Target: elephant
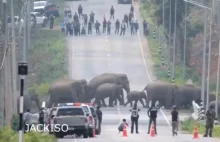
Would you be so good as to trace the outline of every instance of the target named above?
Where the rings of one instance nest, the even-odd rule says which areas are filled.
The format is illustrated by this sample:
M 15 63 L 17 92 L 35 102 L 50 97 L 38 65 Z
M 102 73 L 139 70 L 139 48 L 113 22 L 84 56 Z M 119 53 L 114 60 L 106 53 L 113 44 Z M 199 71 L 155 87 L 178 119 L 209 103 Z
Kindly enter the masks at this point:
M 218 118 L 220 118 L 220 99 L 218 102 Z M 211 101 L 209 104 L 209 106 L 214 106 L 214 109 L 216 105 L 216 101 Z
M 122 100 L 123 94 L 123 89 L 121 85 L 114 84 L 110 83 L 105 83 L 101 85 L 96 89 L 95 95 L 95 99 L 94 104 L 101 105 L 100 102 L 101 101 L 103 106 L 105 107 L 108 105 L 106 105 L 104 100 L 105 98 L 109 98 L 109 107 L 113 107 L 114 105 L 113 106 L 113 101 L 117 101 L 117 99 L 120 103 L 121 105 L 123 102 L 123 98 Z
M 193 86 L 191 85 L 183 85 L 185 86 L 180 86 L 179 89 L 179 95 L 177 96 L 179 96 L 178 100 L 179 98 L 179 102 L 178 106 L 181 107 L 188 107 L 192 105 L 192 101 L 194 100 L 197 104 L 200 104 L 201 100 L 201 89 Z
M 168 83 L 160 82 L 153 82 L 151 83 L 150 83 L 142 90 L 147 92 L 147 99 L 146 106 L 148 105 L 149 107 L 149 103 L 150 101 L 154 102 L 159 101 L 160 104 L 162 105 L 166 108 L 170 108 L 171 106 L 175 104 L 175 105 L 178 104 L 178 87 L 177 85 L 173 85 Z
M 144 91 L 140 92 L 141 91 L 132 91 L 128 93 L 127 96 L 127 102 L 125 104 L 126 107 L 128 103 L 130 103 L 130 107 L 132 107 L 133 104 L 132 103 L 134 100 L 136 105 L 139 100 L 140 102 L 143 106 L 143 107 L 147 107 L 144 105 L 144 103 L 142 99 L 146 100 L 144 101 L 147 102 L 147 97 Z
M 51 87 L 49 89 L 49 107 L 51 107 L 52 105 L 56 105 L 55 106 L 59 103 L 63 103 L 76 102 L 85 100 L 85 89 L 84 82 L 81 80 L 60 80 L 62 81 L 58 81 L 51 85 Z
M 26 112 L 27 109 L 33 109 L 34 106 L 33 106 L 32 102 L 34 102 L 36 106 L 36 107 L 38 110 L 39 112 L 40 108 L 41 108 L 39 99 L 37 94 L 36 94 L 34 90 L 29 90 L 27 95 L 26 93 L 23 97 L 24 101 L 24 105 L 23 108 Z M 17 108 L 17 112 L 19 112 L 20 97 L 17 98 L 17 103 L 18 107 Z
M 89 99 L 91 100 L 92 99 L 96 96 L 95 95 L 96 90 L 98 87 L 99 86 L 105 83 L 111 83 L 121 85 L 126 92 L 128 93 L 130 92 L 130 88 L 128 79 L 126 74 L 109 73 L 104 73 L 102 74 L 97 76 L 92 79 L 88 84 L 87 94 Z M 123 103 L 124 101 L 124 95 L 123 97 Z

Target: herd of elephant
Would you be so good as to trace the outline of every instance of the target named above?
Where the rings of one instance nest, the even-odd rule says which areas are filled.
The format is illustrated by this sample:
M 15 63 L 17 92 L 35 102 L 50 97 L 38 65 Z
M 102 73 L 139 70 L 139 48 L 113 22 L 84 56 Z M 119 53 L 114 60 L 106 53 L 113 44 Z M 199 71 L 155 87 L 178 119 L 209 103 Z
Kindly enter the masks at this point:
M 106 107 L 105 99 L 109 97 L 109 102 L 108 107 L 114 107 L 119 100 L 120 105 L 127 105 L 130 103 L 131 107 L 133 102 L 137 103 L 139 100 L 143 107 L 148 107 L 150 101 L 154 102 L 159 100 L 160 106 L 164 106 L 167 110 L 168 109 L 175 105 L 179 108 L 188 107 L 191 105 L 193 100 L 197 103 L 201 103 L 201 89 L 190 85 L 180 86 L 175 85 L 167 83 L 160 82 L 156 82 L 148 83 L 144 89 L 139 91 L 131 91 L 130 88 L 129 80 L 126 74 L 110 73 L 104 73 L 97 76 L 92 79 L 88 82 L 84 79 L 78 80 L 64 80 L 58 81 L 51 85 L 49 89 L 49 95 L 48 99 L 46 103 L 47 107 L 55 106 L 59 103 L 78 102 L 84 102 L 86 103 L 91 102 L 92 99 L 95 99 L 93 103 L 102 106 Z M 216 99 L 215 95 L 209 93 L 209 98 L 210 102 Z M 124 94 L 123 89 L 127 94 L 127 102 L 124 101 Z

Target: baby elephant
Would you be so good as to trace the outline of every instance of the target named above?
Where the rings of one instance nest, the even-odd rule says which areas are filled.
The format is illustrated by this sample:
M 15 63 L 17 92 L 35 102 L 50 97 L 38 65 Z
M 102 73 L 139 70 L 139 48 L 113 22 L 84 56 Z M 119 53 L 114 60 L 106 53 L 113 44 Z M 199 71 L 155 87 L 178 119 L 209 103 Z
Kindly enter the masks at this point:
M 147 102 L 147 98 L 145 93 L 143 90 L 142 92 L 138 91 L 132 91 L 128 93 L 127 96 L 127 102 L 125 104 L 126 107 L 129 102 L 130 104 L 131 108 L 133 104 L 132 103 L 134 100 L 136 105 L 139 100 L 140 102 L 143 106 L 143 107 L 147 107 L 144 105 L 144 103 L 142 99 L 146 100 L 144 101 Z

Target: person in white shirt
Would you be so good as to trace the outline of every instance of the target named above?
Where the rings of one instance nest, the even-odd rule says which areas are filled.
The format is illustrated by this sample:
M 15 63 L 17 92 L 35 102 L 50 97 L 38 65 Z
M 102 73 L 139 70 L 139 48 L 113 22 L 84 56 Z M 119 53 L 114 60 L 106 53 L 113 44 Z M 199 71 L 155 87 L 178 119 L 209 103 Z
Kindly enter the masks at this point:
M 28 110 L 24 113 L 23 117 L 24 131 L 24 132 L 28 132 L 31 127 L 32 123 L 31 118 L 32 118 L 32 114 L 31 114 L 29 109 L 26 109 Z
M 123 35 L 125 35 L 125 31 L 126 27 L 125 21 L 123 20 L 121 25 L 121 29 L 120 36 Z
M 138 130 L 138 122 L 139 116 L 138 112 L 141 110 L 137 108 L 137 104 L 134 104 L 133 108 L 129 111 L 131 111 L 131 123 L 132 121 L 131 128 L 131 133 L 133 133 L 134 125 L 135 125 L 137 135 L 139 133 Z

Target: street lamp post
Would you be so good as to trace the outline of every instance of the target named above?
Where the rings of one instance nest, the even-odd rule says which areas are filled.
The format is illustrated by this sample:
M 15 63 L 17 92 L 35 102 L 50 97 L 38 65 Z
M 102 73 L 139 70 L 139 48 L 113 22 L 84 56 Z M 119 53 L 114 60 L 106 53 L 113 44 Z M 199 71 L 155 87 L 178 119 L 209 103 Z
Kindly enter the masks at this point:
M 185 85 L 185 73 L 186 59 L 186 30 L 187 16 L 187 3 L 185 3 L 185 19 L 184 32 L 184 51 L 183 64 L 183 82 Z
M 201 97 L 203 104 L 204 108 L 205 106 L 204 107 L 205 103 L 205 79 L 206 81 L 205 76 L 205 70 L 206 62 L 205 64 L 206 58 L 206 44 L 207 30 L 206 25 L 207 27 L 207 19 L 206 21 L 207 15 L 207 8 L 210 12 L 212 16 L 212 9 L 206 6 L 205 6 L 202 4 L 192 0 L 184 0 L 184 1 L 195 5 L 205 9 L 205 17 L 204 21 L 205 19 L 204 34 L 204 41 L 203 56 L 203 69 L 202 74 L 203 72 L 202 81 L 202 90 Z M 211 15 L 210 24 L 210 33 L 209 48 L 209 55 L 210 55 L 211 47 L 211 40 L 212 24 L 212 17 Z M 209 100 L 209 95 L 207 95 L 206 107 L 207 109 L 208 103 L 207 103 Z M 209 67 L 208 70 L 209 70 L 208 73 L 210 70 L 210 65 L 207 66 Z M 207 94 L 209 94 L 209 92 L 208 92 L 209 90 L 207 90 Z M 209 62 L 210 60 L 210 56 L 209 57 Z M 209 79 L 209 74 L 208 77 Z M 208 84 L 209 86 L 209 83 Z
M 174 21 L 174 38 L 173 53 L 173 61 L 172 76 L 172 82 L 174 85 L 175 81 L 175 55 L 176 41 L 176 18 L 177 4 L 177 0 L 175 0 L 175 10 L 174 14 L 175 12 Z

